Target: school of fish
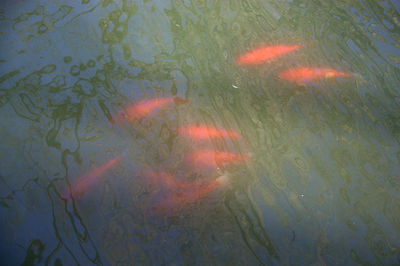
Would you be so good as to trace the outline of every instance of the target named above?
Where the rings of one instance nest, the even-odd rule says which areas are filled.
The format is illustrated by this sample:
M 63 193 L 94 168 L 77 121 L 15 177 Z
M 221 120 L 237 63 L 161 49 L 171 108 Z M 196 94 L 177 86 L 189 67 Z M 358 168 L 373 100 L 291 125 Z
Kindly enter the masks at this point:
M 229 173 L 218 174 L 218 169 L 230 165 L 238 165 L 248 163 L 251 158 L 251 153 L 240 154 L 206 148 L 195 149 L 184 155 L 183 163 L 191 167 L 201 169 L 213 169 L 215 176 L 207 179 L 202 182 L 186 182 L 166 171 L 160 170 L 145 170 L 142 174 L 146 183 L 163 191 L 162 200 L 159 200 L 153 208 L 157 214 L 163 215 L 175 210 L 181 210 L 191 204 L 200 200 L 219 188 L 229 185 Z M 137 123 L 170 106 L 188 103 L 188 100 L 177 97 L 163 97 L 139 101 L 131 105 L 112 116 L 111 123 L 120 124 L 126 121 L 130 123 Z M 355 75 L 330 68 L 322 67 L 299 66 L 297 67 L 283 70 L 277 75 L 281 80 L 302 86 L 323 79 L 352 77 Z M 212 140 L 230 139 L 247 142 L 237 131 L 230 129 L 217 128 L 203 124 L 189 125 L 177 127 L 176 132 L 178 136 L 204 144 Z M 120 161 L 123 154 L 121 154 L 102 165 L 88 172 L 70 184 L 61 195 L 65 200 L 80 198 L 96 185 L 106 173 L 112 169 Z M 287 54 L 295 51 L 304 46 L 300 44 L 290 45 L 261 46 L 237 57 L 235 61 L 238 66 L 261 65 L 283 57 Z

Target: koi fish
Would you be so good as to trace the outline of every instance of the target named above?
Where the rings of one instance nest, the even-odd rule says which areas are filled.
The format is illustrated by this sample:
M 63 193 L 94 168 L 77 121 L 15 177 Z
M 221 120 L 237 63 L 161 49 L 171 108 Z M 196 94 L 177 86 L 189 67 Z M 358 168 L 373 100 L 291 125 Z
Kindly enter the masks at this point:
M 181 209 L 186 206 L 194 203 L 200 200 L 205 197 L 210 193 L 218 188 L 223 187 L 227 185 L 229 181 L 227 174 L 225 174 L 206 184 L 194 186 L 188 189 L 182 191 L 178 191 L 166 197 L 158 204 L 152 209 L 158 214 L 165 214 L 173 210 Z
M 72 184 L 71 185 L 70 190 L 67 190 L 62 194 L 63 198 L 69 198 L 71 194 L 72 196 L 73 197 L 79 197 L 85 194 L 87 190 L 91 188 L 96 182 L 101 177 L 105 174 L 104 173 L 112 167 L 121 159 L 122 155 L 120 155 L 108 161 L 108 162 L 101 166 L 92 170 L 84 175 Z
M 185 126 L 187 127 L 182 127 L 178 128 L 178 133 L 184 136 L 186 136 L 196 140 L 203 140 L 209 138 L 241 138 L 241 135 L 234 131 L 230 131 L 204 126 Z
M 346 73 L 338 71 L 333 69 L 327 68 L 313 68 L 303 67 L 301 68 L 296 68 L 284 71 L 279 74 L 279 77 L 284 80 L 297 83 L 297 84 L 301 85 L 305 83 L 320 79 L 326 78 L 341 77 L 348 77 L 353 76 L 353 73 Z
M 274 59 L 279 56 L 290 52 L 299 48 L 300 48 L 300 45 L 294 45 L 290 46 L 264 46 L 251 51 L 240 56 L 236 59 L 236 64 L 239 65 L 245 65 L 260 64 L 270 60 Z
M 222 164 L 231 163 L 245 162 L 249 160 L 250 156 L 247 154 L 243 155 L 226 152 L 216 152 L 212 150 L 204 149 L 195 151 L 185 156 L 185 161 L 191 164 L 191 165 L 195 165 L 201 167 L 213 167 L 215 168 Z
M 175 103 L 178 104 L 186 103 L 188 101 L 177 97 L 168 97 L 164 98 L 159 98 L 143 101 L 142 101 L 127 108 L 123 111 L 114 116 L 112 120 L 114 122 L 124 122 L 122 121 L 127 120 L 130 122 L 137 120 L 149 115 L 153 112 L 167 105 Z

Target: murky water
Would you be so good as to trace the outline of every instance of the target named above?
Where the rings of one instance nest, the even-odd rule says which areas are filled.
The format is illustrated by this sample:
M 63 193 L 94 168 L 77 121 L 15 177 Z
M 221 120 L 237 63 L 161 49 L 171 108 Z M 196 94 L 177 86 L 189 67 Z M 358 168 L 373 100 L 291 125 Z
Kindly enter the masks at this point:
M 189 265 L 299 265 L 400 264 L 400 1 L 345 0 L 275 1 L 238 0 L 225 1 L 130 1 L 92 0 L 72 1 L 2 0 L 0 6 L 0 218 L 0 254 L 2 265 L 92 265 L 184 264 Z M 149 183 L 143 171 L 162 171 L 187 184 L 216 180 L 221 176 L 229 179 L 226 184 L 184 203 L 165 199 L 169 192 L 157 182 Z M 133 122 L 113 123 L 113 115 L 138 101 L 172 96 L 190 101 L 181 105 L 170 105 L 150 116 Z M 204 148 L 249 156 L 248 160 L 214 169 L 190 166 L 185 162 L 185 154 Z M 355 75 L 351 77 L 323 79 L 307 84 L 296 84 L 279 79 L 279 72 L 298 67 L 327 67 Z M 262 45 L 295 45 L 303 45 L 300 49 L 266 63 L 253 66 L 240 66 L 234 62 L 237 57 Z M 238 132 L 243 139 L 227 138 L 198 142 L 179 136 L 177 128 L 188 125 L 205 125 Z M 86 173 L 105 165 L 118 156 L 119 160 L 91 182 L 80 196 L 70 196 L 74 186 Z M 165 212 L 154 212 L 155 207 L 169 203 Z

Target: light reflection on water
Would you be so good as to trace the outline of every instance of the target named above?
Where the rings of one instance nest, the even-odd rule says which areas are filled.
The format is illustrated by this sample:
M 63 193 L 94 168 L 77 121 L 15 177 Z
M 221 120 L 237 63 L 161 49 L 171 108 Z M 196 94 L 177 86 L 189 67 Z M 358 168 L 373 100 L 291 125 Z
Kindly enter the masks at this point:
M 400 22 L 400 5 L 395 1 L 85 1 L 78 2 L 6 1 L 1 3 L 0 101 L 1 141 L 0 160 L 1 260 L 11 265 L 39 263 L 59 265 L 88 264 L 313 264 L 400 264 L 399 146 Z M 143 169 L 163 170 L 187 182 L 216 178 L 222 172 L 229 177 L 229 185 L 181 209 L 162 215 L 152 213 L 152 206 L 164 195 L 143 180 Z M 183 156 L 205 145 L 209 148 L 241 154 L 251 153 L 251 160 L 216 172 L 185 166 Z M 153 116 L 135 123 L 112 124 L 112 116 L 128 105 L 144 99 L 175 96 L 190 100 L 190 104 L 163 109 Z M 282 71 L 297 67 L 326 67 L 357 74 L 354 78 L 324 80 L 305 85 L 283 82 L 277 75 Z M 268 63 L 256 66 L 237 66 L 234 59 L 259 45 L 306 44 L 302 49 Z M 181 138 L 176 130 L 179 126 L 201 124 L 238 131 L 245 142 L 229 139 L 200 143 Z M 83 196 L 72 201 L 63 199 L 62 192 L 86 172 L 103 164 L 124 152 L 119 164 L 111 169 Z

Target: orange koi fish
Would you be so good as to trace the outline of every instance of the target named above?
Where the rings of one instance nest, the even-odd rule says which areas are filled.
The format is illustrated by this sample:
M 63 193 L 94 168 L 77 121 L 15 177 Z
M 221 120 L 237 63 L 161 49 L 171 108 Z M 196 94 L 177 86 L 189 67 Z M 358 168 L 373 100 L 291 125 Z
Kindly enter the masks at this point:
M 301 68 L 296 68 L 287 70 L 280 73 L 279 76 L 281 79 L 296 83 L 300 85 L 309 82 L 316 80 L 325 78 L 342 77 L 349 77 L 355 75 L 352 73 L 346 73 L 338 71 L 333 69 L 327 68 L 312 68 L 305 67 Z
M 194 151 L 186 156 L 186 162 L 190 163 L 190 164 L 202 167 L 213 167 L 215 168 L 222 164 L 231 163 L 245 162 L 249 160 L 250 156 L 247 154 L 243 155 L 226 152 L 216 152 L 212 150 L 204 149 L 195 151 Z
M 188 101 L 177 97 L 167 97 L 165 98 L 159 98 L 148 100 L 142 101 L 127 108 L 113 117 L 113 122 L 124 122 L 122 121 L 127 120 L 130 122 L 137 120 L 149 115 L 153 112 L 167 105 L 174 103 L 180 104 Z
M 115 165 L 120 159 L 121 159 L 122 155 L 120 155 L 110 160 L 102 166 L 98 167 L 87 173 L 72 184 L 71 185 L 70 190 L 66 190 L 63 194 L 63 198 L 69 198 L 71 194 L 72 196 L 73 197 L 79 197 L 85 194 L 87 190 L 91 188 L 99 178 L 103 176 L 105 172 Z
M 234 131 L 229 131 L 210 127 L 204 126 L 185 126 L 187 127 L 182 127 L 178 128 L 178 133 L 184 136 L 191 137 L 192 139 L 199 140 L 203 140 L 209 138 L 241 138 L 241 135 Z
M 202 185 L 194 186 L 192 188 L 181 191 L 178 191 L 168 196 L 153 209 L 158 214 L 165 214 L 171 211 L 171 210 L 175 210 L 180 209 L 190 204 L 192 204 L 205 197 L 211 192 L 218 188 L 222 187 L 227 185 L 229 181 L 228 176 L 225 174 L 210 182 Z
M 260 64 L 270 60 L 274 59 L 279 56 L 290 52 L 299 48 L 301 46 L 299 45 L 294 45 L 290 46 L 264 46 L 251 51 L 240 56 L 236 59 L 236 64 L 239 65 L 245 65 Z

